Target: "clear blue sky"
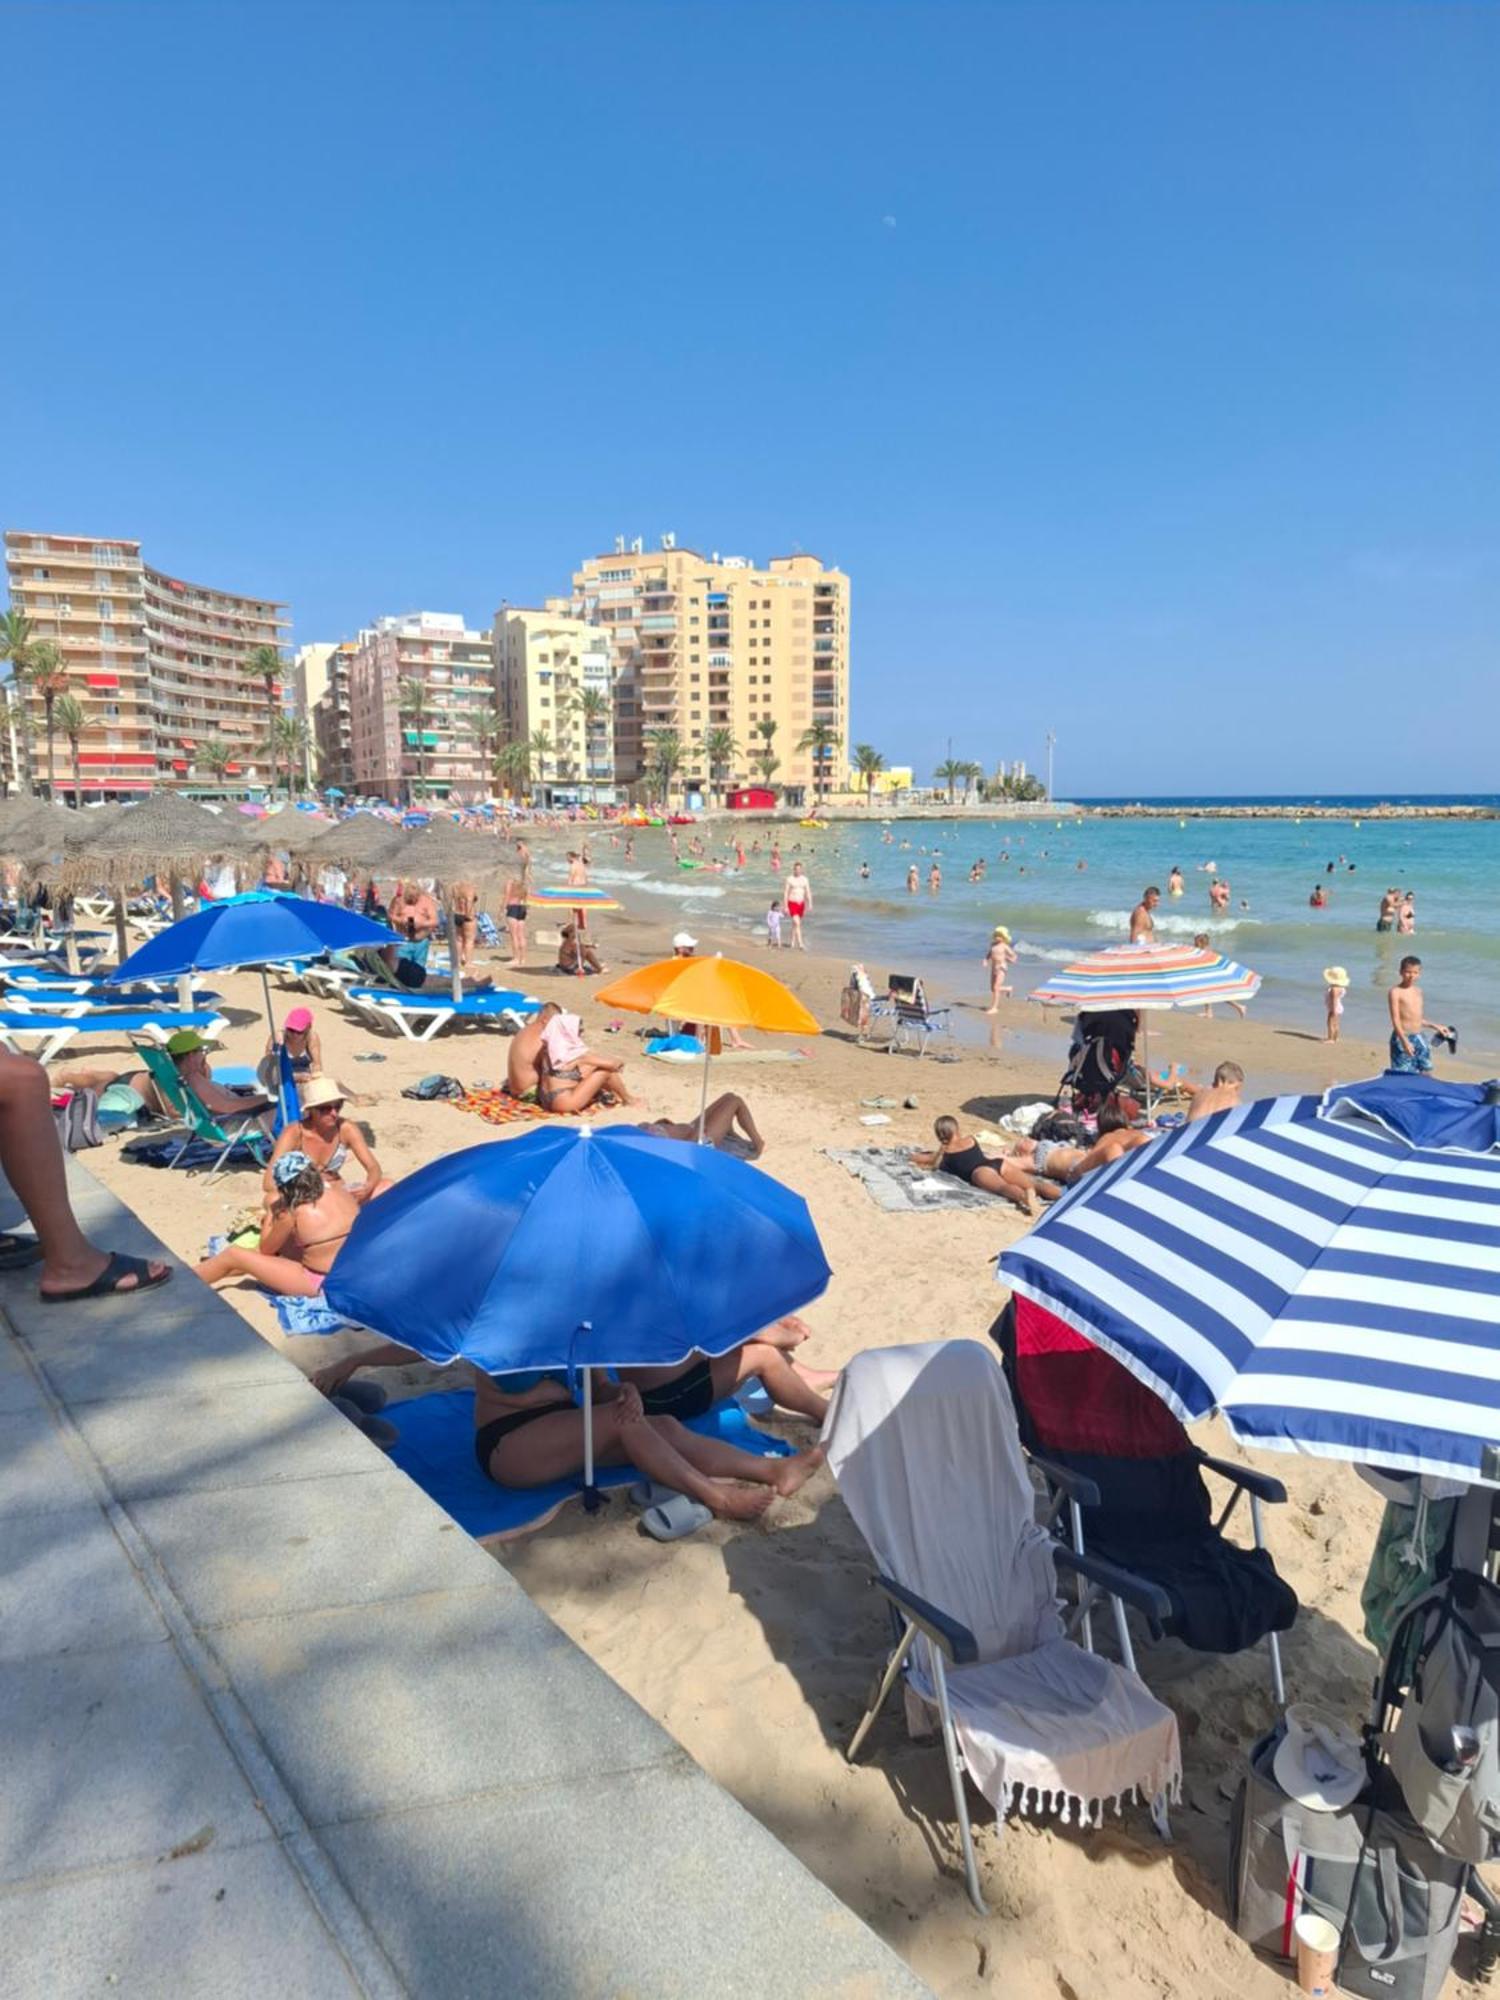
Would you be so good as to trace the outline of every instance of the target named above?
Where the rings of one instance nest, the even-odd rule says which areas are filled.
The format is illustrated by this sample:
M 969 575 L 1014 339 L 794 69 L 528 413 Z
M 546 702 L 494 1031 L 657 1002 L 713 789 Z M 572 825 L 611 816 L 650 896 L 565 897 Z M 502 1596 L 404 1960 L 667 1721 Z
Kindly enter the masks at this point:
M 1500 784 L 1500 234 L 1500 10 L 1495 5 L 1111 0 L 1106 4 L 548 4 L 9 4 L 2 5 L 7 301 L 0 319 L 0 518 L 6 525 L 135 535 L 177 573 L 290 599 L 299 640 L 344 636 L 375 615 L 422 605 L 487 623 L 498 600 L 536 601 L 623 531 L 762 558 L 801 545 L 853 573 L 856 736 L 926 773 L 942 753 L 1041 760 L 1043 731 L 1056 726 L 1060 791 L 1488 789 Z

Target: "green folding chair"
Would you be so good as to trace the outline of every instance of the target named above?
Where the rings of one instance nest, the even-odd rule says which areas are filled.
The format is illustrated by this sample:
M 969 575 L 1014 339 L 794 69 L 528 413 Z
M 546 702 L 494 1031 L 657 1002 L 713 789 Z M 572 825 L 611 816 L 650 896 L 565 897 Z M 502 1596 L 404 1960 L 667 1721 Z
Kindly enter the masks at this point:
M 207 1109 L 182 1079 L 171 1057 L 162 1049 L 137 1044 L 137 1050 L 164 1101 L 187 1127 L 182 1143 L 167 1164 L 176 1166 L 195 1143 L 220 1148 L 207 1177 L 210 1183 L 217 1178 L 237 1151 L 246 1150 L 254 1164 L 263 1168 L 271 1151 L 271 1142 L 257 1122 L 261 1113 L 249 1111 L 225 1123 Z

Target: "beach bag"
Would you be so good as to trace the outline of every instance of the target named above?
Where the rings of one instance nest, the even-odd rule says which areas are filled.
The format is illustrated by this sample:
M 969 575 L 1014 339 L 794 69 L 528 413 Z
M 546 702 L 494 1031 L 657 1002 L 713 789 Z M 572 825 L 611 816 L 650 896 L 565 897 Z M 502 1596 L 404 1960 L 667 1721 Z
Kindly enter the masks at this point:
M 461 1099 L 465 1094 L 464 1087 L 458 1079 L 439 1073 L 433 1073 L 422 1078 L 416 1085 L 404 1088 L 402 1092 L 403 1097 L 424 1101 L 444 1099 Z
M 1232 1812 L 1227 1888 L 1230 1917 L 1238 1934 L 1255 1948 L 1287 1962 L 1295 1958 L 1294 1923 L 1306 1911 L 1324 1917 L 1341 1932 L 1338 1989 L 1371 2000 L 1438 2000 L 1457 1939 L 1466 1865 L 1440 1854 L 1403 1808 L 1386 1772 L 1384 1796 L 1365 1794 L 1340 1812 L 1320 1812 L 1286 1796 L 1271 1770 L 1285 1727 L 1280 1723 L 1255 1745 Z
M 1481 1574 L 1456 1568 L 1440 1589 L 1410 1607 L 1389 1650 L 1393 1659 L 1410 1658 L 1409 1686 L 1387 1746 L 1389 1764 L 1415 1821 L 1444 1853 L 1473 1864 L 1487 1860 L 1500 1849 L 1500 1589 Z
M 103 1140 L 99 1119 L 99 1100 L 97 1091 L 90 1089 L 74 1089 L 53 1100 L 53 1108 L 59 1139 L 65 1151 L 71 1152 L 101 1145 Z

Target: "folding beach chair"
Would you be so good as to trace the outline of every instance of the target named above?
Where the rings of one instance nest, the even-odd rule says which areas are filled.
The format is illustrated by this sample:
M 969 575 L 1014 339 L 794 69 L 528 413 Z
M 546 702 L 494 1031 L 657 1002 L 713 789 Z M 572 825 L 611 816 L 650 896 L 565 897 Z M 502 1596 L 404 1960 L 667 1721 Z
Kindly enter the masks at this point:
M 951 1784 L 970 1900 L 985 1915 L 963 1781 L 966 1771 L 1003 1820 L 1010 1810 L 1054 1809 L 1096 1825 L 1106 1804 L 1135 1795 L 1149 1803 L 1159 1831 L 1165 1835 L 1167 1800 L 1180 1790 L 1181 1763 L 1177 1721 L 1134 1674 L 1068 1640 L 1056 1598 L 1058 1565 L 1151 1608 L 1158 1596 L 1099 1559 L 1060 1547 L 1033 1518 L 1034 1500 L 1003 1372 L 991 1351 L 979 1342 L 954 1340 L 865 1351 L 847 1365 L 835 1389 L 823 1433 L 838 1487 L 878 1566 L 873 1582 L 891 1607 L 900 1636 L 846 1754 L 853 1760 L 900 1673 L 905 1676 L 909 1722 L 936 1714 Z
M 137 1050 L 162 1098 L 187 1128 L 182 1142 L 167 1164 L 176 1167 L 196 1142 L 217 1151 L 208 1175 L 209 1183 L 216 1179 L 237 1151 L 245 1151 L 255 1165 L 263 1167 L 270 1155 L 271 1143 L 258 1123 L 259 1113 L 250 1111 L 222 1120 L 208 1110 L 184 1081 L 166 1050 L 137 1043 Z
M 1015 1296 L 992 1328 L 1013 1396 L 1023 1446 L 1048 1487 L 1048 1525 L 1077 1555 L 1089 1550 L 1164 1593 L 1165 1611 L 1147 1620 L 1152 1638 L 1170 1635 L 1196 1650 L 1230 1655 L 1266 1641 L 1276 1704 L 1285 1700 L 1278 1634 L 1294 1623 L 1299 1600 L 1277 1571 L 1264 1541 L 1261 1505 L 1286 1502 L 1283 1482 L 1254 1468 L 1211 1457 L 1193 1445 L 1182 1425 L 1162 1401 L 1109 1354 L 1031 1300 Z M 1080 1577 L 1076 1613 L 1087 1645 L 1092 1646 L 1092 1610 L 1104 1591 Z M 1224 1531 L 1243 1496 L 1248 1498 L 1253 1547 L 1247 1550 L 1228 1540 Z M 1136 1666 L 1123 1600 L 1116 1599 L 1113 1612 L 1122 1658 Z M 1206 1470 L 1228 1482 L 1231 1494 L 1216 1518 L 1202 1475 Z
M 890 1052 L 904 1046 L 914 1046 L 919 1058 L 925 1054 L 928 1043 L 936 1034 L 951 1038 L 951 1008 L 931 1008 L 921 978 L 913 978 L 908 982 L 892 974 L 889 997 L 894 1016 L 894 1030 L 886 1048 Z

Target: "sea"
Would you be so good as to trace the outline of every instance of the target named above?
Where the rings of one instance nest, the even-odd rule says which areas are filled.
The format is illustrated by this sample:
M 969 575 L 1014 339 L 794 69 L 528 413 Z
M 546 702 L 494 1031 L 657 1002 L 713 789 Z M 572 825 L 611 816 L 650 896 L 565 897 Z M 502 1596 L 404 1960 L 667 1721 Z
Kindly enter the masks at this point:
M 1370 819 L 1374 806 L 1466 804 L 1500 810 L 1500 795 L 1449 797 L 1329 797 L 1297 801 L 1333 812 L 1332 818 L 1206 819 L 1195 808 L 1290 804 L 1275 798 L 1080 800 L 1079 805 L 1144 804 L 1161 816 L 906 820 L 872 811 L 867 822 L 836 822 L 825 831 L 779 826 L 783 869 L 799 854 L 814 884 L 814 908 L 805 928 L 810 948 L 864 963 L 878 982 L 889 972 L 919 973 L 948 997 L 976 1003 L 958 1014 L 980 1033 L 988 985 L 981 963 L 994 924 L 1007 924 L 1020 958 L 1011 979 L 1020 996 L 1042 983 L 1050 968 L 1126 938 L 1130 910 L 1149 883 L 1164 891 L 1155 926 L 1163 940 L 1208 932 L 1215 947 L 1263 976 L 1253 1017 L 1322 1035 L 1325 967 L 1340 965 L 1351 975 L 1344 1019 L 1347 1034 L 1386 1035 L 1386 995 L 1406 951 L 1420 953 L 1429 1015 L 1459 1029 L 1461 1057 L 1500 1066 L 1500 819 Z M 664 829 L 636 829 L 631 861 L 601 838 L 594 844 L 592 880 L 616 887 L 644 912 L 657 907 L 673 930 L 696 921 L 765 938 L 765 913 L 779 882 L 769 869 L 770 826 L 708 823 L 678 829 L 683 863 L 696 836 L 726 872 L 675 864 Z M 1376 910 L 1387 886 L 1414 890 L 1418 924 L 1413 939 L 1376 933 Z M 1231 885 L 1230 907 L 1216 916 L 1208 903 L 1213 874 Z M 1180 899 L 1165 894 L 1174 863 L 1185 877 Z M 747 843 L 746 866 L 734 869 L 734 834 Z M 943 877 L 936 896 L 926 886 L 934 858 Z M 908 895 L 905 876 L 915 861 L 920 892 Z M 1308 906 L 1315 884 L 1326 892 L 1326 908 Z M 969 867 L 983 857 L 985 878 L 971 883 Z

